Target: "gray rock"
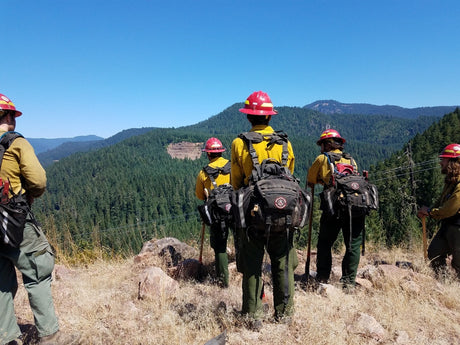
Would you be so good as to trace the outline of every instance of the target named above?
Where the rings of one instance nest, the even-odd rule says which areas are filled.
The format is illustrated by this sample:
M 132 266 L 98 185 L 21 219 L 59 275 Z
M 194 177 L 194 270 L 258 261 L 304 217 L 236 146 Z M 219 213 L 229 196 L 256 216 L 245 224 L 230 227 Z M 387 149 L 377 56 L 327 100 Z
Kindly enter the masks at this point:
M 226 344 L 226 329 L 225 331 L 216 337 L 210 340 L 203 345 L 222 345 Z

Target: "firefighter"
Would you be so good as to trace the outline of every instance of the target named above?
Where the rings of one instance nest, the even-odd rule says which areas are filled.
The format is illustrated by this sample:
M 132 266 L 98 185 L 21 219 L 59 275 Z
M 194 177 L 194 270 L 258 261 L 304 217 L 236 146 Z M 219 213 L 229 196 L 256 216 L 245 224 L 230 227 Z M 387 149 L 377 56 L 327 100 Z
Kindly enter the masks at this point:
M 352 221 L 351 238 L 350 235 L 350 217 L 348 213 L 344 212 L 341 213 L 337 212 L 333 215 L 327 212 L 321 207 L 323 211 L 320 220 L 320 226 L 317 247 L 317 271 L 316 280 L 321 283 L 326 283 L 329 281 L 332 265 L 332 247 L 338 236 L 340 230 L 342 230 L 346 251 L 342 261 L 342 276 L 340 280 L 345 289 L 352 289 L 355 285 L 355 281 L 360 258 L 360 249 L 365 223 L 365 216 L 353 217 Z M 315 184 L 319 184 L 323 185 L 323 189 L 332 188 L 332 175 L 334 167 L 326 155 L 326 153 L 337 158 L 336 163 L 350 164 L 356 172 L 357 168 L 355 161 L 349 156 L 343 153 L 344 145 L 346 141 L 335 129 L 328 129 L 323 132 L 316 144 L 321 147 L 321 154 L 317 157 L 308 171 L 307 180 L 308 186 L 313 189 Z
M 220 185 L 230 183 L 230 171 L 225 171 L 225 167 L 229 165 L 229 161 L 221 156 L 225 149 L 220 140 L 213 137 L 207 140 L 202 151 L 206 152 L 209 162 L 208 167 L 216 169 L 216 177 L 214 178 L 205 172 L 205 169 L 202 169 L 197 176 L 195 193 L 199 200 L 206 200 L 213 189 Z M 224 287 L 228 287 L 229 283 L 228 261 L 227 248 L 227 241 L 229 233 L 229 229 L 230 225 L 228 221 L 223 221 L 211 225 L 210 230 L 210 242 L 215 254 L 215 265 L 216 273 L 219 283 Z M 213 179 L 215 183 L 214 186 Z
M 298 264 L 298 260 L 293 244 L 293 237 L 281 236 L 266 238 L 256 233 L 251 232 L 250 227 L 246 229 L 239 229 L 241 259 L 240 266 L 243 274 L 242 289 L 242 314 L 247 316 L 248 327 L 256 331 L 260 330 L 262 326 L 262 266 L 265 248 L 270 256 L 273 284 L 273 292 L 275 315 L 275 320 L 283 321 L 289 320 L 294 311 L 294 270 Z M 252 127 L 250 132 L 257 132 L 265 135 L 274 133 L 274 129 L 269 124 L 272 116 L 277 114 L 269 97 L 265 92 L 258 91 L 251 94 L 245 102 L 244 108 L 238 110 L 246 115 Z M 235 190 L 248 186 L 249 180 L 253 171 L 253 163 L 246 143 L 239 137 L 233 140 L 231 150 L 231 183 Z M 280 162 L 282 161 L 282 145 L 267 145 L 268 140 L 252 144 L 257 154 L 259 163 L 268 158 L 272 158 Z M 294 170 L 295 159 L 291 143 L 288 141 L 288 153 L 287 166 L 292 174 Z M 286 259 L 289 264 L 286 268 Z
M 18 248 L 0 242 L 0 344 L 22 344 L 20 337 L 22 332 L 17 324 L 14 308 L 13 300 L 18 287 L 15 266 L 22 275 L 24 284 L 29 297 L 29 303 L 32 310 L 41 345 L 48 344 L 78 344 L 79 336 L 75 334 L 67 335 L 59 331 L 59 325 L 55 312 L 51 290 L 52 273 L 54 266 L 54 253 L 42 230 L 34 219 L 31 211 L 29 211 L 23 234 L 23 240 Z M 39 162 L 30 143 L 22 137 L 18 137 L 12 143 L 8 150 L 4 154 L 0 171 L 0 176 L 3 181 L 9 181 L 13 192 L 17 194 L 21 191 L 26 195 L 30 207 L 34 199 L 41 196 L 44 192 L 46 187 L 46 176 L 45 171 Z M 16 120 L 22 113 L 16 109 L 11 100 L 4 95 L 0 93 L 0 136 L 9 131 L 14 131 L 16 126 Z
M 439 156 L 440 160 L 441 172 L 445 177 L 443 190 L 439 199 L 433 207 L 422 206 L 419 210 L 417 214 L 419 218 L 428 216 L 441 222 L 441 227 L 432 240 L 428 248 L 428 257 L 431 265 L 437 277 L 442 279 L 446 274 L 446 259 L 448 255 L 452 255 L 452 259 L 451 264 L 456 272 L 458 280 L 460 277 L 460 179 L 460 144 L 453 143 L 446 146 Z

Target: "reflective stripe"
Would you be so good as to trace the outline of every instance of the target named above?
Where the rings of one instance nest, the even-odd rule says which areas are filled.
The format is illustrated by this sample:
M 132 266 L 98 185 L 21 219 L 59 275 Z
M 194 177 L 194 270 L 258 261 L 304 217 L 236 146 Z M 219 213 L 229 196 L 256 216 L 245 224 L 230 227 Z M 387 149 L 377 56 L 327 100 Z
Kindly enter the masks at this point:
M 244 213 L 243 204 L 243 200 L 244 192 L 242 192 L 241 189 L 238 193 L 238 208 L 240 216 L 240 222 L 241 228 L 246 228 L 245 218 Z

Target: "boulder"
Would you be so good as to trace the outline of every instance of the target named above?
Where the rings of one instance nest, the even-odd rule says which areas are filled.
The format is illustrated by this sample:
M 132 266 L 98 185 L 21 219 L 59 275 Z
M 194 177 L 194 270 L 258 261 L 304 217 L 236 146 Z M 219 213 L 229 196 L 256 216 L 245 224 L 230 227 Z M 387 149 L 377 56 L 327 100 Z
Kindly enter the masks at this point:
M 179 288 L 179 283 L 167 275 L 164 271 L 157 267 L 149 267 L 140 274 L 138 278 L 138 299 L 144 299 L 163 300 L 172 296 Z
M 216 337 L 210 340 L 203 345 L 222 345 L 226 344 L 226 329 L 225 331 Z
M 364 313 L 359 313 L 356 319 L 347 327 L 347 331 L 354 334 L 358 334 L 368 338 L 371 338 L 379 342 L 384 340 L 386 336 L 386 332 L 384 328 L 371 316 Z
M 171 273 L 175 279 L 181 279 L 185 280 L 190 279 L 201 280 L 203 277 L 205 271 L 203 266 L 198 260 L 194 259 L 186 259 L 178 264 Z
M 172 237 L 168 237 L 157 240 L 153 239 L 145 243 L 139 254 L 133 259 L 137 263 L 145 261 L 151 261 L 151 256 L 154 255 L 163 258 L 164 263 L 169 267 L 177 266 L 179 263 L 185 259 L 196 257 L 197 253 L 196 249 Z

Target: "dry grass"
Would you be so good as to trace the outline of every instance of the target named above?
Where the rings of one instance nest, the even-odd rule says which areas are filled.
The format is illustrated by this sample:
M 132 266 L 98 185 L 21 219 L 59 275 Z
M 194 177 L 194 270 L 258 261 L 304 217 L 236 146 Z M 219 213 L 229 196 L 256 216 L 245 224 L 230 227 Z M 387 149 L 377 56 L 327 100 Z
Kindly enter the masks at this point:
M 182 281 L 178 292 L 158 300 L 138 300 L 138 275 L 140 270 L 131 259 L 96 260 L 92 263 L 72 267 L 53 282 L 53 291 L 57 310 L 63 330 L 80 331 L 84 344 L 203 344 L 227 329 L 227 344 L 395 344 L 458 344 L 460 337 L 460 286 L 458 282 L 437 283 L 429 276 L 430 272 L 418 253 L 410 253 L 399 250 L 374 252 L 370 247 L 368 253 L 361 261 L 361 267 L 378 260 L 384 260 L 392 264 L 398 261 L 411 261 L 425 279 L 417 280 L 421 290 L 401 288 L 401 284 L 392 282 L 384 283 L 373 289 L 358 288 L 353 294 L 345 294 L 339 288 L 326 296 L 297 288 L 295 297 L 296 313 L 292 325 L 278 324 L 271 321 L 273 311 L 270 300 L 266 319 L 261 333 L 252 332 L 244 327 L 238 314 L 241 307 L 241 277 L 231 264 L 231 286 L 227 289 L 222 289 L 212 284 Z M 374 339 L 369 335 L 352 330 L 362 312 L 371 316 L 386 330 L 383 339 Z M 21 323 L 34 323 L 29 309 L 25 290 L 21 286 L 16 299 L 17 312 Z M 205 263 L 212 263 L 212 252 L 208 249 L 205 254 Z M 302 273 L 304 262 L 300 256 L 298 273 Z M 334 258 L 335 263 L 340 263 L 341 254 Z M 336 284 L 339 277 L 335 276 L 332 283 Z

